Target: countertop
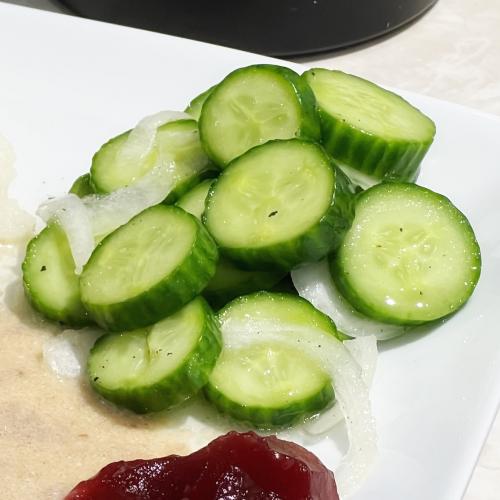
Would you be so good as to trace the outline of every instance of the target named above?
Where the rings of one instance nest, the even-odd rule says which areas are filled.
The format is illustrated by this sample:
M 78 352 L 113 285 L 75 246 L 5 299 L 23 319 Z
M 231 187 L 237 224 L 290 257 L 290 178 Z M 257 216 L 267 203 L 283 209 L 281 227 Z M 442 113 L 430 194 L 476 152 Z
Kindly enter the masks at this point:
M 439 0 L 436 5 L 423 16 L 409 25 L 374 41 L 344 50 L 293 59 L 306 65 L 336 68 L 362 76 L 381 84 L 424 94 L 481 110 L 485 112 L 500 115 L 500 2 L 496 0 Z M 500 416 L 498 416 L 485 445 L 466 494 L 463 500 L 495 500 L 499 498 L 500 480 Z M 48 0 L 10 0 L 10 3 L 41 8 L 57 12 L 64 10 Z
M 338 52 L 294 59 L 304 64 L 333 67 L 362 76 L 381 84 L 412 91 L 475 108 L 485 112 L 500 115 L 500 2 L 496 0 L 438 0 L 437 4 L 421 17 L 408 26 L 369 43 Z

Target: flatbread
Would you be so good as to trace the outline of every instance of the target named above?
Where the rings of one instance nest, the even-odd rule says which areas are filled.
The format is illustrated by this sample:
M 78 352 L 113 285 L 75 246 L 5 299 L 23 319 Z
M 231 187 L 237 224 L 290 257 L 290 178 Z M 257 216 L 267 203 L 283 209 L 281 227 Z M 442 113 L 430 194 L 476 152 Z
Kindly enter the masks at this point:
M 227 429 L 198 412 L 197 418 L 186 417 L 193 412 L 193 407 L 151 416 L 138 416 L 115 408 L 98 397 L 86 383 L 85 377 L 74 379 L 60 379 L 48 366 L 43 357 L 43 347 L 49 340 L 62 331 L 60 327 L 44 320 L 27 304 L 21 285 L 19 259 L 23 252 L 22 247 L 0 246 L 0 451 L 0 472 L 3 500 L 26 499 L 54 500 L 63 498 L 78 482 L 92 476 L 105 465 L 114 461 L 165 456 L 173 453 L 186 454 L 202 446 Z

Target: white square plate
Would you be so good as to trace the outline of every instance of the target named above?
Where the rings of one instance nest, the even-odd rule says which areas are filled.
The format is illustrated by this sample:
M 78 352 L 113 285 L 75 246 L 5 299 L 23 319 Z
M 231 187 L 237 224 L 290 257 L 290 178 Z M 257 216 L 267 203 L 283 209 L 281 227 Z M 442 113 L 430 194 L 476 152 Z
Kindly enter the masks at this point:
M 500 119 L 419 95 L 400 93 L 436 121 L 438 131 L 436 140 L 423 164 L 419 183 L 447 195 L 467 215 L 475 230 L 483 252 L 483 272 L 477 290 L 465 308 L 427 335 L 409 336 L 383 345 L 372 398 L 379 431 L 381 454 L 372 475 L 354 500 L 458 500 L 462 496 L 496 411 L 500 396 L 500 336 L 497 313 L 500 302 L 500 226 L 498 142 L 500 138 Z M 15 148 L 18 175 L 11 191 L 31 213 L 46 196 L 62 194 L 77 176 L 88 170 L 92 153 L 106 140 L 132 126 L 142 117 L 162 109 L 183 109 L 191 98 L 215 83 L 236 67 L 273 60 L 260 56 L 162 35 L 27 9 L 0 4 L 0 131 Z M 322 442 L 312 448 L 328 465 L 333 466 L 332 443 Z

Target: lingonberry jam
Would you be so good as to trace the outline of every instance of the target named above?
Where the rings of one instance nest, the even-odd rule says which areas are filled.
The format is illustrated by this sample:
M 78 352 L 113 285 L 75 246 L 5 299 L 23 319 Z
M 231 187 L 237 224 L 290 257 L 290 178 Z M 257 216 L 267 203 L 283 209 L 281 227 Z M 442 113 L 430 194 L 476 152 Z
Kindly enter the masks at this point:
M 164 458 L 147 460 L 121 461 L 107 465 L 94 477 L 79 484 L 66 496 L 66 500 L 155 500 L 159 499 L 176 500 L 339 500 L 333 475 L 314 455 L 297 444 L 281 440 L 275 437 L 260 437 L 253 432 L 243 433 L 232 432 L 217 438 L 205 447 L 187 456 L 172 455 Z

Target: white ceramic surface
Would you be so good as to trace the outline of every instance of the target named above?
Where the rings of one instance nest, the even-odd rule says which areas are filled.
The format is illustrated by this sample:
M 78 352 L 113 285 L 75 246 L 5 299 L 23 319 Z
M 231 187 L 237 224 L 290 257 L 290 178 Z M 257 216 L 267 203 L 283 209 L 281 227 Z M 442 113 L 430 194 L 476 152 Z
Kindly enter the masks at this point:
M 500 66 L 499 62 L 500 44 L 500 2 L 496 0 L 438 0 L 435 6 L 414 22 L 385 36 L 351 48 L 300 57 L 295 60 L 310 65 L 338 68 L 391 86 L 432 96 L 500 115 Z M 67 11 L 57 0 L 0 0 L 11 3 L 61 12 Z M 315 29 L 307 26 L 303 29 Z
M 420 183 L 446 194 L 467 214 L 475 229 L 483 251 L 483 274 L 475 295 L 462 311 L 427 335 L 408 337 L 385 346 L 381 355 L 373 393 L 373 402 L 379 428 L 381 455 L 372 476 L 354 500 L 458 500 L 462 495 L 496 411 L 500 395 L 500 337 L 497 333 L 496 309 L 500 298 L 497 282 L 500 275 L 500 238 L 497 187 L 500 183 L 496 145 L 500 132 L 500 120 L 468 109 L 408 93 L 403 94 L 434 119 L 438 128 L 436 141 L 424 162 Z M 45 197 L 63 193 L 76 176 L 88 170 L 91 155 L 104 141 L 136 123 L 141 117 L 161 109 L 182 109 L 190 98 L 214 83 L 234 67 L 270 60 L 263 57 L 160 35 L 0 4 L 0 133 L 10 141 L 16 151 L 18 176 L 10 192 L 31 212 Z M 332 467 L 337 454 L 334 440 L 311 446 Z

